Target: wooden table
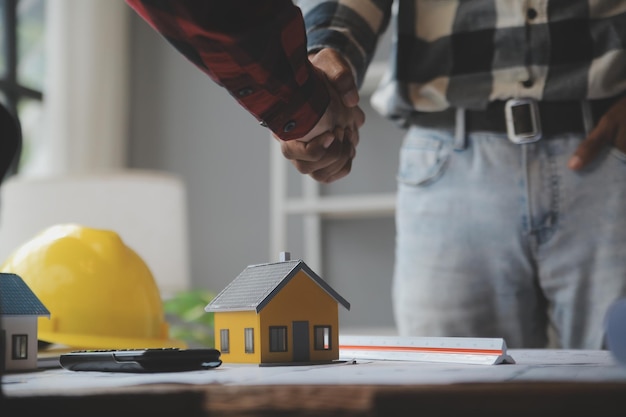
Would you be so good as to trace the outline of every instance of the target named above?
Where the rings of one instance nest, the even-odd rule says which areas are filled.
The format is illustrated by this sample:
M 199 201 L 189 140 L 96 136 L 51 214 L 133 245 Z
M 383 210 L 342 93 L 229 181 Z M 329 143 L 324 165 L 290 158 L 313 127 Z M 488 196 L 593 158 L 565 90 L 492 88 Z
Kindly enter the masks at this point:
M 464 365 L 379 361 L 319 366 L 260 367 L 253 365 L 222 365 L 219 369 L 167 375 L 161 374 L 148 376 L 75 372 L 56 369 L 24 374 L 6 375 L 3 380 L 4 396 L 0 405 L 0 415 L 14 417 L 49 414 L 69 416 L 173 416 L 180 417 L 207 416 L 439 416 L 544 416 L 591 417 L 626 416 L 626 368 L 613 362 L 607 352 L 565 351 L 516 351 L 511 352 L 517 363 L 512 365 Z

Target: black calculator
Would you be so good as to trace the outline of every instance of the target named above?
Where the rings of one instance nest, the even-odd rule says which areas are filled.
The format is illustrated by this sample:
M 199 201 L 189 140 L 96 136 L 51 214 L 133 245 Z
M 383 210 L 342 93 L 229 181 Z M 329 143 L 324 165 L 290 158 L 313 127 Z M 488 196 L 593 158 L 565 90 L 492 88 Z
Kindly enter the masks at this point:
M 220 351 L 213 349 L 147 348 L 143 349 L 93 350 L 79 350 L 66 353 L 60 355 L 60 365 L 67 370 L 80 371 L 123 372 L 145 373 L 190 371 L 195 370 L 204 370 L 218 367 L 222 362 L 220 358 Z

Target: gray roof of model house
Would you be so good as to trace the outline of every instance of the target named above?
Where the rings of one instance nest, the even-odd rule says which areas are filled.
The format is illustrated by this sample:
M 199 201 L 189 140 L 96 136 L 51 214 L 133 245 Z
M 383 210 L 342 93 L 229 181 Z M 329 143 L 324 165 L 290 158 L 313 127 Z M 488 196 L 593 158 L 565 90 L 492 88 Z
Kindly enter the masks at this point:
M 249 266 L 240 274 L 206 306 L 205 311 L 210 312 L 237 311 L 244 311 L 255 310 L 258 314 L 272 299 L 301 270 L 340 304 L 349 310 L 351 305 L 301 260 L 290 261 L 253 265 Z
M 27 315 L 42 316 L 51 316 L 48 310 L 34 293 L 23 280 L 22 278 L 15 274 L 7 273 L 0 273 L 0 315 L 11 316 Z

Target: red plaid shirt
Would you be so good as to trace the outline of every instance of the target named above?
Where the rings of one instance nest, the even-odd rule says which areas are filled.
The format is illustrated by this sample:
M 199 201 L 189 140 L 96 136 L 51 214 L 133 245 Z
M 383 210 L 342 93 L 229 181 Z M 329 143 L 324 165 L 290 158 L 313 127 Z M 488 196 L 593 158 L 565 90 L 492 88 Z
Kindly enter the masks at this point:
M 323 80 L 308 61 L 304 25 L 300 9 L 289 0 L 125 0 L 131 7 L 183 55 L 220 85 L 226 88 L 235 99 L 278 137 L 284 140 L 296 139 L 306 135 L 317 123 L 325 111 L 329 102 L 329 96 Z

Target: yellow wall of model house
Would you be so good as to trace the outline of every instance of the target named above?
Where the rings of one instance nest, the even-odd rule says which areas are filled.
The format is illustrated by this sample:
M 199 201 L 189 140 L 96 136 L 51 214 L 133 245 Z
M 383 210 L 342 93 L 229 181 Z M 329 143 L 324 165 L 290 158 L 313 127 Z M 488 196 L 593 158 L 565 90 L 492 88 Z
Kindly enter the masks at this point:
M 266 363 L 285 362 L 293 361 L 292 321 L 309 321 L 309 352 L 311 361 L 327 361 L 337 359 L 339 355 L 338 343 L 338 302 L 301 270 L 272 300 L 261 312 L 261 319 L 260 323 L 264 333 L 261 342 L 262 362 Z M 269 326 L 287 326 L 288 352 L 269 352 Z M 314 350 L 314 325 L 324 325 L 331 326 L 332 331 L 331 336 L 332 350 Z
M 309 352 L 311 361 L 328 361 L 337 359 L 339 355 L 338 342 L 338 302 L 302 271 L 301 271 L 290 280 L 270 301 L 258 314 L 254 311 L 231 311 L 214 313 L 215 339 L 217 349 L 221 348 L 220 329 L 229 329 L 229 352 L 222 352 L 221 358 L 224 363 L 270 363 L 293 362 L 292 322 L 297 321 L 307 321 L 309 325 Z M 287 326 L 287 352 L 270 352 L 269 326 Z M 314 350 L 314 328 L 317 325 L 331 326 L 331 350 Z M 254 353 L 245 353 L 244 328 L 254 328 Z
M 258 348 L 260 334 L 259 317 L 255 311 L 214 312 L 215 341 L 217 349 L 221 349 L 222 344 L 221 339 L 221 329 L 229 329 L 229 352 L 221 351 L 221 358 L 223 362 L 238 363 L 260 363 L 261 354 Z M 244 328 L 252 328 L 254 332 L 254 353 L 245 353 Z

